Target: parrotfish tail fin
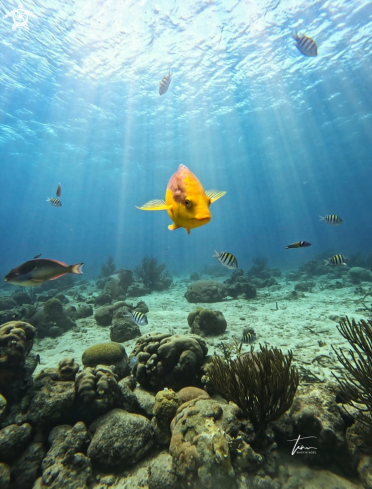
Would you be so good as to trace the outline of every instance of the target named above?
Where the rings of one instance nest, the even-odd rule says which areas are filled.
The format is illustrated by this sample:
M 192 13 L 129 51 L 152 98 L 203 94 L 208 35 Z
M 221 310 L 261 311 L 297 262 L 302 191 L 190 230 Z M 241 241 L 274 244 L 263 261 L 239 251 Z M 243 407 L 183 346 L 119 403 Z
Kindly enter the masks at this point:
M 82 269 L 83 263 L 78 263 L 80 264 L 71 265 L 71 273 L 81 275 L 83 275 Z
M 180 228 L 181 227 L 176 225 L 176 224 L 172 224 L 168 226 L 168 229 L 172 231 L 176 230 Z
M 328 259 L 326 260 L 324 260 L 324 265 L 327 266 L 330 264 L 330 260 Z
M 170 205 L 166 205 L 165 201 L 160 199 L 156 199 L 148 202 L 143 205 L 144 206 L 138 207 L 136 206 L 137 209 L 149 211 L 166 210 L 170 209 L 172 206 Z
M 217 200 L 222 197 L 226 194 L 226 191 L 208 190 L 204 193 L 210 198 L 211 202 L 212 203 L 213 203 Z
M 218 251 L 214 250 L 215 254 L 211 256 L 214 257 L 218 258 L 220 255 L 220 253 Z

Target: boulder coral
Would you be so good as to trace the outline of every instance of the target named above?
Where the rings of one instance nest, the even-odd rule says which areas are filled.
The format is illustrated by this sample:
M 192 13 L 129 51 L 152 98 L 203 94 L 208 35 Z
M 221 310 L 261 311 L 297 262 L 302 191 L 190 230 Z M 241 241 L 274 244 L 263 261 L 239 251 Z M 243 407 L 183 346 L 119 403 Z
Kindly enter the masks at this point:
M 215 281 L 199 280 L 200 281 L 193 282 L 188 288 L 185 294 L 187 301 L 191 303 L 210 303 L 221 302 L 224 297 L 228 295 L 226 287 L 223 283 Z
M 200 371 L 200 367 L 208 351 L 205 341 L 200 337 L 196 335 L 171 335 L 168 333 L 159 333 L 154 333 L 145 335 L 138 339 L 134 348 L 131 354 L 131 358 L 136 357 L 137 361 L 133 369 L 133 373 L 140 384 L 147 389 L 160 390 L 165 387 L 169 388 L 178 389 L 190 385 L 198 384 L 198 379 Z
M 144 457 L 154 444 L 154 430 L 148 419 L 141 415 L 133 414 L 121 409 L 115 409 L 96 419 L 89 429 L 91 440 L 87 454 L 91 458 L 92 462 L 103 468 L 109 468 L 116 467 L 125 468 L 135 463 Z
M 227 327 L 227 323 L 225 318 L 221 312 L 208 309 L 204 309 L 198 308 L 196 311 L 192 312 L 188 315 L 188 323 L 191 329 L 192 333 L 201 335 L 202 336 L 207 336 L 218 335 L 224 333 Z

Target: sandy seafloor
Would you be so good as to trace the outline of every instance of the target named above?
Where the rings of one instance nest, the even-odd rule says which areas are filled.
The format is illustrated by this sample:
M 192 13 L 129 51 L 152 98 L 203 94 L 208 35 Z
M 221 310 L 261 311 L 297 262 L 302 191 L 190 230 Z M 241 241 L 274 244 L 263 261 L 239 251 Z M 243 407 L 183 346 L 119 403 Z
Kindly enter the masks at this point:
M 348 342 L 338 333 L 337 324 L 340 317 L 348 316 L 357 320 L 370 317 L 367 311 L 362 311 L 362 304 L 357 302 L 361 295 L 355 285 L 338 289 L 322 289 L 317 285 L 312 292 L 303 293 L 304 297 L 293 300 L 283 298 L 294 290 L 295 282 L 289 282 L 284 278 L 277 279 L 280 286 L 257 290 L 257 298 L 248 300 L 236 299 L 210 304 L 192 304 L 187 301 L 184 295 L 191 280 L 178 277 L 169 290 L 125 300 L 134 305 L 142 299 L 150 309 L 147 314 L 149 325 L 139 327 L 142 335 L 153 332 L 169 332 L 173 334 L 186 334 L 190 332 L 187 320 L 187 315 L 197 307 L 201 307 L 221 311 L 225 317 L 228 326 L 224 334 L 212 337 L 205 337 L 208 347 L 208 354 L 223 354 L 218 345 L 222 342 L 240 341 L 244 327 L 253 327 L 258 338 L 253 344 L 257 349 L 260 343 L 279 348 L 285 353 L 291 349 L 294 355 L 294 365 L 304 374 L 303 368 L 316 377 L 302 379 L 301 383 L 334 380 L 332 372 L 337 374 L 340 366 L 330 345 L 350 349 Z M 40 355 L 41 363 L 35 371 L 34 375 L 45 368 L 56 367 L 61 359 L 72 356 L 82 369 L 81 357 L 85 349 L 97 343 L 110 342 L 110 328 L 98 326 L 93 316 L 88 318 L 76 320 L 77 327 L 54 339 L 50 338 L 36 339 L 32 351 Z M 359 481 L 346 479 L 341 475 L 325 470 L 314 470 L 301 463 L 301 458 L 291 457 L 289 448 L 287 453 L 280 454 L 280 470 L 293 477 L 294 485 L 285 487 L 304 487 L 308 489 L 343 489 L 363 487 Z M 129 469 L 121 476 L 96 475 L 98 481 L 92 485 L 94 489 L 110 487 L 120 489 L 132 489 L 140 487 L 147 488 L 147 468 L 153 456 L 149 456 Z M 89 287 L 81 291 L 78 283 L 64 293 L 69 300 L 69 306 L 74 305 L 78 307 L 81 303 L 74 301 L 73 296 L 77 292 L 87 299 L 98 296 L 102 291 L 95 286 L 95 282 L 91 281 Z M 136 339 L 123 343 L 128 356 L 133 349 Z M 365 282 L 360 285 L 367 292 L 372 284 Z M 242 352 L 250 350 L 251 345 L 243 345 Z M 216 279 L 223 281 L 226 277 Z M 297 478 L 299 485 L 294 484 Z

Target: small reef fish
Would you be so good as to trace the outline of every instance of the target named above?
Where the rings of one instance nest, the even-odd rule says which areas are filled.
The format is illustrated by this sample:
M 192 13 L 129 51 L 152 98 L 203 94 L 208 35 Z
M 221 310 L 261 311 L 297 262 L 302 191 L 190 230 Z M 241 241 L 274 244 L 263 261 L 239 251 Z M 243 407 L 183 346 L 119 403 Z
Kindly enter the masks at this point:
M 291 244 L 285 247 L 285 249 L 296 248 L 308 247 L 311 246 L 311 243 L 304 241 L 300 241 Z
M 56 197 L 60 197 L 62 192 L 61 184 L 59 183 L 56 190 Z
M 311 57 L 316 57 L 318 53 L 317 49 L 317 45 L 315 41 L 311 38 L 305 35 L 298 35 L 297 31 L 295 31 L 292 37 L 296 41 L 294 44 L 301 53 L 306 56 Z
M 248 344 L 250 344 L 254 342 L 257 338 L 255 334 L 256 333 L 247 333 L 242 335 L 241 343 Z
M 130 361 L 129 364 L 131 370 L 133 370 L 136 366 L 138 362 L 138 360 L 136 356 L 133 356 Z
M 348 258 L 342 255 L 342 254 L 338 254 L 326 260 L 325 261 L 325 265 L 343 266 L 347 266 L 348 265 L 344 262 L 348 261 Z
M 20 286 L 37 286 L 49 280 L 53 280 L 69 273 L 80 275 L 82 275 L 82 269 L 83 263 L 80 263 L 72 265 L 68 265 L 62 262 L 50 259 L 36 259 L 28 261 L 13 269 L 6 275 L 4 280 L 9 283 Z
M 149 211 L 167 210 L 169 216 L 174 224 L 168 226 L 168 229 L 172 231 L 184 227 L 189 235 L 190 230 L 204 225 L 211 221 L 210 205 L 227 193 L 223 191 L 212 190 L 204 191 L 203 187 L 197 177 L 182 163 L 170 179 L 166 190 L 165 201 L 161 200 L 153 200 L 146 203 L 137 209 Z
M 232 254 L 228 252 L 222 252 L 220 253 L 214 249 L 215 253 L 212 257 L 216 257 L 219 262 L 224 266 L 229 269 L 237 269 L 238 265 L 236 257 Z
M 331 225 L 338 225 L 342 223 L 343 222 L 341 218 L 342 217 L 340 217 L 336 215 L 327 215 L 323 217 L 321 216 L 319 216 L 321 221 L 323 221 Z
M 125 317 L 130 317 L 132 320 L 134 322 L 139 326 L 147 325 L 148 324 L 148 320 L 146 315 L 138 311 L 134 311 L 131 313 L 126 313 L 122 315 Z
M 62 205 L 61 201 L 57 198 L 49 198 L 48 197 L 47 202 L 49 202 L 55 207 L 61 207 Z
M 172 74 L 169 69 L 169 73 L 168 74 L 164 76 L 159 85 L 159 94 L 160 96 L 166 93 L 168 90 L 171 80 Z
M 38 255 L 34 256 L 34 259 L 36 259 L 40 257 L 42 255 L 40 254 L 36 254 Z

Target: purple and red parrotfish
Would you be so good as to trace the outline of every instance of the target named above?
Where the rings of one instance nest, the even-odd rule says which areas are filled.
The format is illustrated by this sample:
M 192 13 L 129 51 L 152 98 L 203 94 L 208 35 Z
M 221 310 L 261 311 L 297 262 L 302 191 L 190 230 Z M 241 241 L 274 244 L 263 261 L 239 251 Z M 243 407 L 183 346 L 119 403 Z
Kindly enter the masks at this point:
M 83 275 L 82 270 L 83 263 L 80 263 L 72 265 L 68 265 L 62 262 L 50 259 L 33 259 L 35 260 L 30 260 L 11 270 L 5 277 L 5 281 L 19 286 L 37 286 L 49 280 L 54 280 L 66 274 L 70 273 L 79 275 Z
M 151 211 L 160 210 L 167 210 L 169 216 L 174 223 L 167 228 L 172 231 L 184 227 L 189 235 L 190 230 L 204 225 L 211 221 L 210 205 L 227 193 L 224 191 L 211 190 L 205 191 L 199 180 L 185 165 L 181 164 L 178 169 L 172 176 L 169 181 L 166 191 L 165 200 L 152 200 L 137 208 L 141 210 Z

